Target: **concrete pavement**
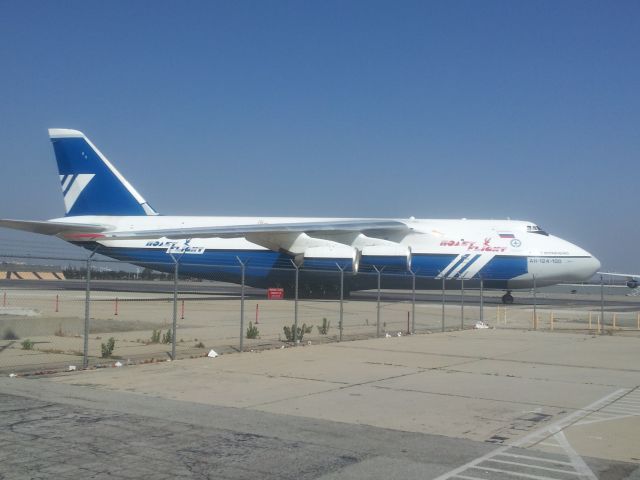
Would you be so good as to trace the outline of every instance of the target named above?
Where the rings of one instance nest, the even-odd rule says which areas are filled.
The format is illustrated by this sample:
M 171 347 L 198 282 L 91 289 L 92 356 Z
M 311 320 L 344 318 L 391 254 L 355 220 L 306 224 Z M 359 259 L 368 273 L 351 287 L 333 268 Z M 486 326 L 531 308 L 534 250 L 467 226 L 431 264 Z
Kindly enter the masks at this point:
M 247 478 L 253 472 L 265 478 L 465 478 L 512 478 L 516 471 L 523 478 L 636 478 L 640 473 L 640 359 L 638 338 L 500 330 L 475 330 L 460 332 L 326 344 L 138 366 L 79 372 L 34 380 L 17 378 L 0 380 L 0 392 L 36 422 L 65 423 L 42 414 L 47 408 L 60 409 L 74 419 L 80 407 L 97 429 L 112 412 L 132 417 L 118 418 L 128 433 L 119 440 L 117 428 L 103 438 L 98 434 L 88 442 L 101 451 L 111 451 L 111 441 L 141 450 L 136 459 L 158 443 L 179 468 L 185 465 L 176 452 L 194 430 L 199 446 L 190 458 L 201 470 L 173 470 L 134 463 L 139 471 L 195 478 Z M 150 424 L 166 432 L 186 424 L 192 427 L 149 441 L 145 435 Z M 86 435 L 83 424 L 75 421 L 73 431 L 59 433 L 56 444 L 63 445 L 69 436 Z M 256 435 L 255 451 L 246 452 L 233 435 Z M 14 466 L 14 473 L 4 478 L 26 478 L 34 472 L 28 465 Z M 25 433 L 5 427 L 2 442 L 15 443 Z M 251 468 L 240 465 L 227 469 L 223 460 L 244 455 Z M 98 478 L 106 471 L 98 468 L 107 457 L 95 457 Z M 119 463 L 118 475 L 127 478 L 127 462 Z M 269 463 L 282 454 L 283 462 Z M 119 449 L 108 458 L 120 456 Z

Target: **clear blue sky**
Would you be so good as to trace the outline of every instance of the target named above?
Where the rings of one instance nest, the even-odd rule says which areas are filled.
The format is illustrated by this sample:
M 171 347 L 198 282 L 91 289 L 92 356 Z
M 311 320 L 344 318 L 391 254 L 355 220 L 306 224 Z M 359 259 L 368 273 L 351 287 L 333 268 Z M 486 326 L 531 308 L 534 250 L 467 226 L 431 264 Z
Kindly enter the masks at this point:
M 158 211 L 167 214 L 506 218 L 531 220 L 598 255 L 606 269 L 640 271 L 638 201 L 640 134 L 640 2 L 538 1 L 444 1 L 440 2 L 352 1 L 169 1 L 0 1 L 0 163 L 2 167 L 0 217 L 42 219 L 63 215 L 63 206 L 53 154 L 45 129 L 50 127 L 82 129 Z

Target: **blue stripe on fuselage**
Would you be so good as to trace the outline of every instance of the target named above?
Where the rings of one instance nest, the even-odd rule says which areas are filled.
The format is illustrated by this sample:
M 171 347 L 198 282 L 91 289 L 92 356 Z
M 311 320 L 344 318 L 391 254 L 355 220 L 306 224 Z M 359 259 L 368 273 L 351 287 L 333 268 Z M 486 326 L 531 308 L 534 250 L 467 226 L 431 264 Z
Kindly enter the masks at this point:
M 456 254 L 412 254 L 412 269 L 417 275 L 431 277 L 435 277 L 447 267 L 458 255 Z
M 292 268 L 290 257 L 284 254 L 268 250 L 242 250 L 206 250 L 201 254 L 192 254 L 178 255 L 181 272 L 196 275 L 210 275 L 216 272 L 239 272 L 240 264 L 239 259 L 247 265 L 247 275 L 252 275 L 264 277 L 268 276 L 271 270 L 275 268 Z M 108 247 L 100 246 L 97 252 L 104 255 L 134 264 L 141 264 L 160 271 L 172 271 L 174 259 L 167 253 L 167 248 L 146 248 Z
M 470 266 L 478 260 L 481 256 L 481 254 L 477 254 L 462 268 L 460 270 L 455 276 L 455 278 L 459 278 L 461 276 L 468 270 Z
M 473 278 L 508 280 L 524 274 L 528 273 L 528 258 L 525 256 L 496 256 L 486 264 Z
M 204 278 L 213 278 L 217 273 L 239 275 L 240 269 L 239 257 L 246 265 L 246 275 L 258 278 L 267 278 L 277 274 L 277 269 L 286 270 L 293 270 L 290 256 L 285 254 L 268 250 L 253 250 L 232 249 L 228 250 L 206 250 L 201 254 L 185 254 L 180 257 L 180 272 Z M 173 272 L 173 260 L 165 248 L 150 248 L 110 247 L 100 246 L 96 252 L 126 262 L 162 271 Z M 472 278 L 507 280 L 528 273 L 528 257 L 509 256 L 496 256 Z M 418 277 L 435 277 L 457 258 L 457 254 L 413 254 L 412 259 L 412 269 Z M 95 248 L 95 243 L 90 244 L 82 242 L 77 244 L 91 250 Z M 411 275 L 407 272 L 396 271 L 395 276 Z
M 449 273 L 453 271 L 463 262 L 469 257 L 469 254 L 465 254 L 450 268 L 445 272 L 441 275 L 444 277 L 448 277 Z

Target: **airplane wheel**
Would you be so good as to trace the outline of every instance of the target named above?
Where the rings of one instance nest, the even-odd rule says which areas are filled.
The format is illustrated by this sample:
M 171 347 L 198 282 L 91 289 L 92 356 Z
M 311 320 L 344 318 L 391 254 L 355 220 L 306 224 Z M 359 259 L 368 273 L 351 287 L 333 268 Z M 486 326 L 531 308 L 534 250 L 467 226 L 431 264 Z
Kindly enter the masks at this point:
M 507 292 L 506 294 L 502 296 L 502 303 L 505 304 L 513 304 L 514 300 L 514 299 L 510 292 Z

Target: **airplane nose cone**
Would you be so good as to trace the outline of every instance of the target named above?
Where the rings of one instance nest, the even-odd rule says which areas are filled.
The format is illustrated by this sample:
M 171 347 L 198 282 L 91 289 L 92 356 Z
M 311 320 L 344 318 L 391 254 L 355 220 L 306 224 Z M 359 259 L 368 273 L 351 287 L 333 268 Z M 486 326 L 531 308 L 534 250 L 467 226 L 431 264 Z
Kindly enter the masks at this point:
M 600 269 L 600 263 L 594 256 L 582 256 L 584 257 L 573 258 L 569 260 L 562 270 L 562 272 L 556 280 L 560 282 L 580 282 L 587 281 Z
M 600 269 L 601 265 L 600 261 L 592 255 L 588 254 L 580 258 L 577 258 L 571 263 L 570 274 L 572 281 L 587 281 Z
M 588 276 L 588 278 L 592 277 L 596 272 L 600 270 L 601 266 L 601 263 L 596 257 L 592 256 L 589 258 L 585 259 L 585 265 L 584 267 Z
M 544 246 L 550 250 L 565 253 L 566 257 L 561 262 L 555 263 L 543 263 L 538 269 L 537 278 L 543 279 L 546 277 L 547 281 L 555 281 L 556 283 L 567 282 L 581 282 L 590 280 L 596 272 L 600 269 L 601 265 L 600 261 L 590 253 L 582 248 L 558 237 L 549 236 L 547 238 L 548 244 Z

